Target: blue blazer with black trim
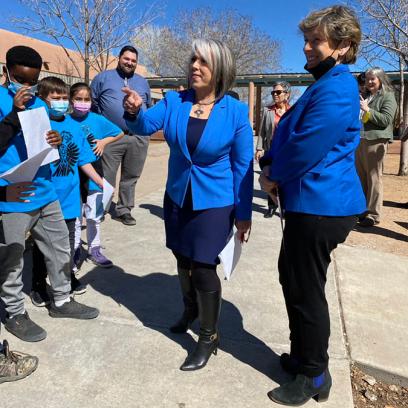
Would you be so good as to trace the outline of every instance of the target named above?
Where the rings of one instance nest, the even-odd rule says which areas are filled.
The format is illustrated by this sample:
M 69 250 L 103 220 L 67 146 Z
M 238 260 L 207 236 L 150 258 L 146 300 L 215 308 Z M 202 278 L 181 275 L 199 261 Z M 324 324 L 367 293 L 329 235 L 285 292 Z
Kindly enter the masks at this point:
M 191 157 L 189 153 L 186 141 L 187 126 L 194 99 L 194 89 L 180 92 L 167 92 L 165 98 L 153 107 L 145 111 L 140 111 L 136 118 L 127 118 L 128 128 L 139 135 L 149 135 L 161 129 L 170 149 L 166 190 L 173 201 L 181 207 L 183 204 L 188 185 L 191 179 L 193 210 L 198 210 L 235 205 L 235 219 L 240 220 L 250 220 L 253 191 L 253 134 L 248 118 L 248 110 L 246 105 L 226 95 L 216 102 L 210 115 L 199 143 Z
M 360 141 L 359 96 L 357 83 L 350 72 L 348 66 L 341 64 L 334 67 L 308 88 L 299 100 L 282 117 L 275 133 L 271 148 L 265 156 L 265 161 L 271 160 L 270 179 L 278 182 L 284 207 L 288 211 L 327 216 L 344 216 L 360 214 L 366 210 L 366 202 L 355 166 L 355 151 Z

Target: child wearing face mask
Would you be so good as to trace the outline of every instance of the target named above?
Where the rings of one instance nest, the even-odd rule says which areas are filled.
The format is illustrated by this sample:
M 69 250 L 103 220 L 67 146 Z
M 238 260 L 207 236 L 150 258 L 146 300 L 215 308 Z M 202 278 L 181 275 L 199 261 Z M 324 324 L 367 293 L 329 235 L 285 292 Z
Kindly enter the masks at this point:
M 69 106 L 67 85 L 60 79 L 55 77 L 46 77 L 39 82 L 38 91 L 39 96 L 48 106 L 52 129 L 57 131 L 61 134 L 62 142 L 59 148 L 60 159 L 51 164 L 52 181 L 56 190 L 65 222 L 68 228 L 71 254 L 71 288 L 73 294 L 80 294 L 85 292 L 86 288 L 76 277 L 72 269 L 73 265 L 72 261 L 74 253 L 75 231 L 75 219 L 80 216 L 81 210 L 80 185 L 80 170 L 102 188 L 103 183 L 102 179 L 93 168 L 91 164 L 95 159 L 94 155 L 86 140 L 85 136 L 80 127 L 67 112 Z M 30 298 L 35 306 L 45 306 L 49 301 L 45 287 L 46 268 L 43 257 L 38 248 L 34 246 L 33 253 L 33 287 Z
M 71 118 L 80 125 L 85 135 L 90 148 L 93 150 L 94 158 L 92 165 L 99 175 L 103 177 L 103 173 L 101 159 L 104 149 L 107 145 L 116 141 L 123 137 L 123 133 L 120 128 L 101 115 L 91 112 L 91 91 L 89 86 L 84 83 L 75 83 L 70 90 L 70 101 L 72 109 Z M 82 196 L 84 204 L 81 214 L 86 216 L 87 231 L 88 259 L 98 266 L 105 267 L 110 267 L 114 264 L 101 252 L 100 228 L 100 224 L 103 213 L 102 198 L 103 194 L 100 187 L 90 180 L 86 180 L 86 184 L 81 186 L 84 190 Z M 80 266 L 81 256 L 81 235 L 82 217 L 79 217 L 76 222 L 74 263 L 77 268 Z
M 24 304 L 22 272 L 24 265 L 24 253 L 28 231 L 44 255 L 50 279 L 52 302 L 49 309 L 49 315 L 55 318 L 66 318 L 87 319 L 96 318 L 99 313 L 97 309 L 80 304 L 70 297 L 71 284 L 70 279 L 70 253 L 67 228 L 61 209 L 51 171 L 51 165 L 47 164 L 40 167 L 31 182 L 34 188 L 34 195 L 28 191 L 21 196 L 22 188 L 15 191 L 7 191 L 14 188 L 5 179 L 0 179 L 0 186 L 6 186 L 6 200 L 0 202 L 0 211 L 2 218 L 0 224 L 0 282 L 0 297 L 6 308 L 5 328 L 23 341 L 33 342 L 43 340 L 47 335 L 46 331 L 30 319 Z M 14 46 L 6 52 L 6 63 L 3 67 L 3 73 L 6 80 L 4 86 L 0 86 L 0 120 L 13 129 L 2 135 L 2 148 L 0 154 L 0 173 L 7 171 L 27 159 L 27 152 L 25 138 L 20 129 L 17 112 L 43 107 L 48 110 L 47 104 L 39 98 L 33 95 L 42 66 L 42 58 L 34 49 L 24 46 Z M 62 138 L 55 129 L 44 136 L 50 145 L 55 146 L 59 145 Z M 11 119 L 12 123 L 6 122 Z

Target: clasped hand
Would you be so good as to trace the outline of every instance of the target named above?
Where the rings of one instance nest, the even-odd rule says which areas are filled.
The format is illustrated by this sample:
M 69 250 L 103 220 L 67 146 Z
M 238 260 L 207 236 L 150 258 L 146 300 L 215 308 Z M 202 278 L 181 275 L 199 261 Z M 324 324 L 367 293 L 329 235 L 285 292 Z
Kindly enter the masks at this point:
M 269 171 L 270 167 L 266 165 L 263 169 L 261 174 L 259 178 L 259 182 L 261 187 L 263 191 L 267 192 L 272 199 L 275 204 L 278 205 L 278 183 L 269 179 Z
M 127 87 L 123 87 L 121 91 L 125 93 L 125 96 L 123 102 L 123 106 L 126 112 L 127 112 L 132 115 L 136 115 L 139 111 L 143 103 L 142 99 L 137 92 Z
M 364 112 L 368 112 L 369 110 L 368 101 L 365 99 L 360 95 L 360 109 Z

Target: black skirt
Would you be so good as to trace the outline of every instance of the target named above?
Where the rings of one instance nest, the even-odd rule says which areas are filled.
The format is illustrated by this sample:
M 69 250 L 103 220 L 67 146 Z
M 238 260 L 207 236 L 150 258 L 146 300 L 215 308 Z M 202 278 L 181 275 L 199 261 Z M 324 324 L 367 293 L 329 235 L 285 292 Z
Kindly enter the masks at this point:
M 164 198 L 164 217 L 166 236 L 166 246 L 173 251 L 197 262 L 216 265 L 220 262 L 218 256 L 225 246 L 232 231 L 234 220 L 234 205 L 217 208 L 193 211 L 192 204 L 191 190 L 189 186 L 184 202 L 183 207 L 180 208 L 170 197 L 166 192 Z

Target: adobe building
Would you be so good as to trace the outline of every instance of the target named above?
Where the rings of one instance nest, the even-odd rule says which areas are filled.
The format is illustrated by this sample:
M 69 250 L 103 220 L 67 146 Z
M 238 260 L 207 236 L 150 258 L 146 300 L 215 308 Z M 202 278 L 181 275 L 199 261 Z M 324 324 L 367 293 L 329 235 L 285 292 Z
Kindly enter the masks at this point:
M 12 47 L 18 45 L 23 45 L 28 46 L 36 50 L 42 56 L 43 62 L 42 73 L 41 71 L 40 78 L 48 76 L 55 76 L 61 78 L 66 83 L 70 85 L 83 81 L 84 75 L 84 64 L 78 52 L 70 49 L 65 50 L 60 46 L 44 41 L 27 36 L 2 29 L 0 29 L 0 61 L 1 69 L 4 63 L 7 50 Z M 143 65 L 138 64 L 136 70 L 137 73 L 144 77 L 151 76 Z M 109 57 L 108 69 L 114 69 L 117 64 L 117 56 Z M 162 94 L 161 90 L 152 90 L 152 99 L 158 100 L 162 98 Z M 99 72 L 94 67 L 90 67 L 90 77 L 91 81 Z M 66 50 L 69 54 L 70 58 L 66 55 Z M 75 66 L 71 60 L 75 61 Z M 5 81 L 2 78 L 2 83 Z

